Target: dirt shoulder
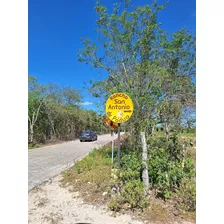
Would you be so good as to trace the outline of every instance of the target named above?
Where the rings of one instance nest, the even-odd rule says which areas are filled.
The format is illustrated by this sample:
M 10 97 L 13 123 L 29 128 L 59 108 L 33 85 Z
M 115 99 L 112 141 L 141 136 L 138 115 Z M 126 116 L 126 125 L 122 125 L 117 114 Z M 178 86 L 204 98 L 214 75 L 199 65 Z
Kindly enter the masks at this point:
M 122 215 L 115 217 L 112 216 L 112 212 L 109 212 L 105 206 L 95 206 L 84 203 L 80 197 L 78 192 L 70 192 L 68 187 L 63 189 L 60 185 L 61 174 L 60 176 L 55 177 L 52 181 L 48 182 L 29 192 L 29 224 L 73 224 L 77 223 L 106 224 L 143 224 L 144 222 L 139 221 L 128 215 Z
M 47 183 L 43 184 L 29 192 L 29 214 L 29 224 L 76 224 L 80 223 L 84 224 L 141 224 L 145 223 L 154 224 L 160 224 L 157 222 L 141 221 L 130 215 L 121 215 L 114 217 L 112 212 L 108 211 L 107 207 L 102 205 L 98 206 L 84 203 L 78 192 L 70 192 L 69 187 L 63 188 L 60 181 L 63 176 L 59 175 Z M 182 224 L 190 224 L 192 223 L 184 221 Z M 176 221 L 172 224 L 178 224 Z

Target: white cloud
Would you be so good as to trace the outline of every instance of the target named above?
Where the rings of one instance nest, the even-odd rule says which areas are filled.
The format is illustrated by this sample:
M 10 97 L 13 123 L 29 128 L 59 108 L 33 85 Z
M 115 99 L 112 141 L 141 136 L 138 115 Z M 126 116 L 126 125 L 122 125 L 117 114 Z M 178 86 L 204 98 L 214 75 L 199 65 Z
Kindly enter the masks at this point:
M 94 103 L 92 102 L 87 102 L 89 101 L 81 103 L 79 104 L 82 105 L 86 105 L 84 106 L 88 105 L 92 105 Z

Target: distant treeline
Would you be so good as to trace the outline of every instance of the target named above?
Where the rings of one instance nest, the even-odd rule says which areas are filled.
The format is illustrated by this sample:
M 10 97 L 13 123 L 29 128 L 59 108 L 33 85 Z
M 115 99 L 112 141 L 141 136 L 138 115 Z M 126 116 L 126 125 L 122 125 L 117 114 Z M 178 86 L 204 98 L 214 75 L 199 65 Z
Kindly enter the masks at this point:
M 28 123 L 29 137 L 28 141 L 30 144 L 45 143 L 49 141 L 56 140 L 72 140 L 78 137 L 81 130 L 85 130 L 90 129 L 95 131 L 98 133 L 104 133 L 109 132 L 109 128 L 107 128 L 103 121 L 104 117 L 91 110 L 84 110 L 79 106 L 82 99 L 81 95 L 78 91 L 73 88 L 69 87 L 62 87 L 54 84 L 44 85 L 40 85 L 35 77 L 29 75 L 28 100 Z

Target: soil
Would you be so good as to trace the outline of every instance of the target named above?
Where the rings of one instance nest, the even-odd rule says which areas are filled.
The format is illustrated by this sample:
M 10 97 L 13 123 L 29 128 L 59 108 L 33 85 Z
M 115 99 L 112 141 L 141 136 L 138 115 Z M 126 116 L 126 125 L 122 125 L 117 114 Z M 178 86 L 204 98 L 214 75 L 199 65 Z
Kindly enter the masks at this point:
M 106 206 L 95 206 L 85 203 L 80 197 L 78 192 L 70 192 L 68 187 L 63 189 L 60 185 L 62 176 L 60 175 L 48 182 L 36 188 L 29 192 L 29 224 L 76 224 L 80 223 L 91 224 L 143 224 L 144 222 L 139 221 L 128 215 L 121 215 L 114 217 L 110 211 L 108 211 Z

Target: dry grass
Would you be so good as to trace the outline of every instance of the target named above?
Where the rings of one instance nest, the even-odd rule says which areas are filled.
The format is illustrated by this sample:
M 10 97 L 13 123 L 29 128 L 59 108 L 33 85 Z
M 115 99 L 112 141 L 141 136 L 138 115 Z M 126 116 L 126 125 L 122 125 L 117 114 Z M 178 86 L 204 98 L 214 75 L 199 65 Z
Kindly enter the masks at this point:
M 168 201 L 163 201 L 152 196 L 150 199 L 150 206 L 145 210 L 141 216 L 142 221 L 147 221 L 160 224 L 165 224 L 182 223 L 185 221 L 191 222 L 192 223 L 196 223 L 196 217 L 195 212 L 186 212 L 184 213 L 176 208 L 175 206 L 175 202 L 171 199 L 167 200 Z
M 159 223 L 158 222 L 162 224 L 165 223 L 163 224 L 173 223 L 174 219 L 170 213 L 161 205 L 161 203 L 156 202 L 152 202 L 149 207 L 144 213 L 142 219 L 145 221 L 149 221 L 149 220 L 155 223 Z
M 195 137 L 189 136 L 181 136 L 181 140 L 182 142 L 186 141 L 191 143 L 192 145 L 192 147 L 196 147 L 196 137 L 194 136 Z
M 111 170 L 112 167 L 111 162 L 111 158 L 109 157 L 111 153 L 111 149 L 104 147 L 102 149 L 96 150 L 88 156 L 82 160 L 78 162 L 75 166 L 63 173 L 62 186 L 71 186 L 70 190 L 77 192 L 79 192 L 84 201 L 93 203 L 102 204 L 106 203 L 108 198 L 106 193 L 104 197 L 102 192 L 106 192 L 110 190 Z

